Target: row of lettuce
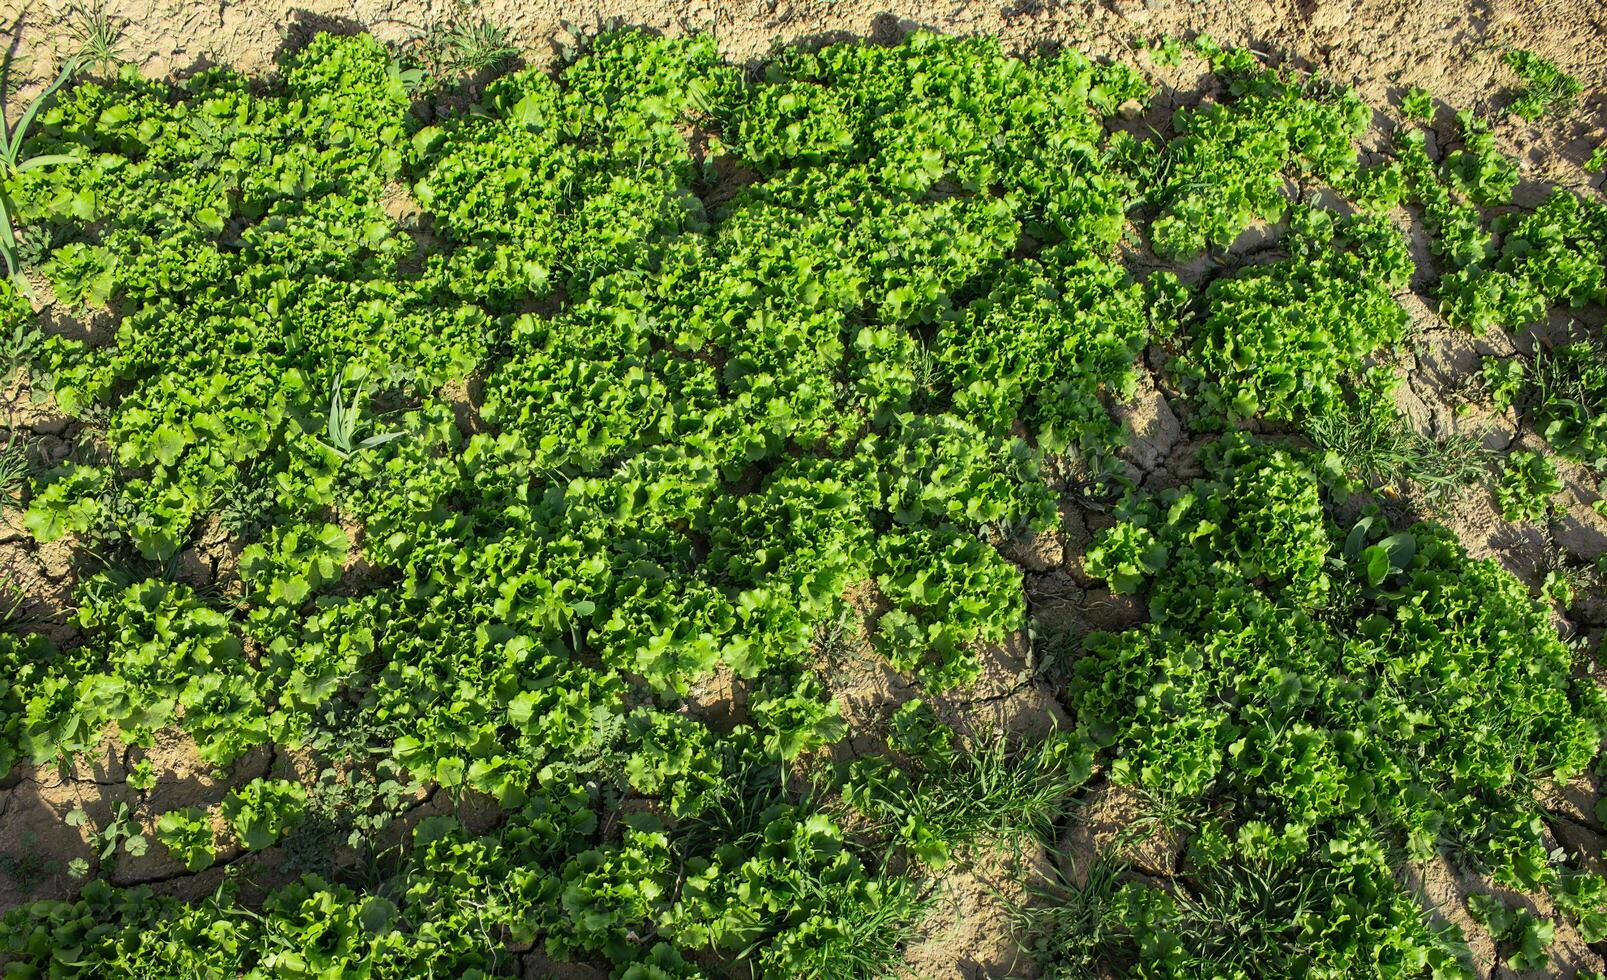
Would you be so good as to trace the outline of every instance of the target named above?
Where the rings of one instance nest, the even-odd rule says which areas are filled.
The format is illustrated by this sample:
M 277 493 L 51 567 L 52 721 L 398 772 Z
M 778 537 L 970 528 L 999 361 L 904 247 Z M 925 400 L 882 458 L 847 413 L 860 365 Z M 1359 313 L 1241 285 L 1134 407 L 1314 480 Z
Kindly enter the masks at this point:
M 875 652 L 941 702 L 978 678 L 978 650 L 1027 626 L 1022 572 L 994 548 L 1000 536 L 1057 525 L 1064 472 L 1111 479 L 1122 434 L 1109 409 L 1133 392 L 1136 358 L 1155 348 L 1205 431 L 1252 419 L 1296 431 L 1345 405 L 1371 357 L 1407 336 L 1397 292 L 1425 275 L 1453 326 L 1511 329 L 1606 298 L 1607 206 L 1560 191 L 1536 210 L 1489 219 L 1518 176 L 1472 116 L 1439 162 L 1411 126 L 1379 163 L 1358 162 L 1369 110 L 1350 93 L 1262 68 L 1250 53 L 1199 45 L 1224 82 L 1223 98 L 1179 111 L 1165 142 L 1111 117 L 1149 91 L 1136 71 L 1067 52 L 1018 60 L 986 40 L 913 35 L 901 43 L 784 50 L 756 82 L 720 62 L 712 39 L 609 33 L 555 74 L 527 69 L 489 83 L 480 110 L 419 123 L 403 66 L 373 38 L 321 36 L 286 59 L 272 86 L 216 69 L 171 86 L 125 75 L 69 88 L 41 114 L 29 151 L 73 158 L 5 181 L 29 250 L 64 303 L 117 307 L 115 337 L 45 340 L 32 373 L 83 426 L 74 460 L 38 480 L 25 521 L 40 542 L 69 539 L 79 571 L 73 646 L 0 633 L 0 767 L 82 755 L 110 728 L 136 748 L 177 726 L 223 769 L 260 746 L 344 746 L 354 770 L 380 759 L 406 782 L 493 798 L 502 812 L 488 833 L 433 816 L 361 879 L 328 864 L 270 890 L 233 878 L 196 904 L 94 881 L 73 901 L 35 901 L 7 913 L 0 934 L 13 975 L 474 976 L 508 971 L 525 949 L 604 962 L 621 978 L 719 976 L 737 960 L 765 976 L 874 977 L 892 969 L 923 918 L 936 870 L 1003 817 L 974 802 L 990 756 L 914 701 L 894 713 L 868 759 L 830 764 L 848 730 L 819 664 L 823 638 L 860 616 Z M 1102 911 L 1101 958 L 1149 976 L 1226 975 L 1234 952 L 1200 931 L 1197 902 L 1214 878 L 1248 868 L 1322 898 L 1322 915 L 1273 904 L 1279 975 L 1463 975 L 1467 946 L 1399 883 L 1398 867 L 1448 849 L 1499 883 L 1546 896 L 1593 940 L 1607 932 L 1607 882 L 1552 855 L 1532 787 L 1593 766 L 1604 720 L 1601 697 L 1522 586 L 1433 526 L 1335 525 L 1332 461 L 1230 435 L 1204 451 L 1205 477 L 1157 498 L 1132 494 L 1087 557 L 1089 572 L 1149 602 L 1145 626 L 1089 638 L 1064 693 L 1076 727 L 992 759 L 1052 803 L 1095 769 L 1195 813 L 1174 888 L 1129 881 Z M 332 803 L 331 787 L 267 783 L 250 848 L 296 845 L 314 810 L 343 829 L 405 815 Z M 171 569 L 220 531 L 238 554 L 238 593 L 186 582 Z M 1595 405 L 1574 399 L 1544 425 L 1556 451 L 1599 466 Z M 218 858 L 205 812 L 167 814 L 157 836 L 192 871 Z M 1122 261 L 1139 234 L 1161 260 L 1218 259 L 1204 287 Z M 1220 251 L 1257 220 L 1286 224 L 1271 260 L 1235 265 Z M 1436 268 L 1415 268 L 1390 208 L 1416 207 L 1433 233 Z M 709 709 L 694 690 L 722 675 L 743 693 L 736 707 Z M 1288 181 L 1348 197 L 1343 213 L 1288 194 Z M 6 282 L 7 329 L 32 329 L 27 301 Z M 409 195 L 429 220 L 395 216 Z

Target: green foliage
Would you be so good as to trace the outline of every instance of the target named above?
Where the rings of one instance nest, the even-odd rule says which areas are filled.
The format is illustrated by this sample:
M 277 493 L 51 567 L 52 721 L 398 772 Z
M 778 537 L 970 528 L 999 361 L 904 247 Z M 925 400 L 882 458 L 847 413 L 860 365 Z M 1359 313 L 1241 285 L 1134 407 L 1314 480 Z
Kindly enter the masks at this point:
M 1564 489 L 1553 462 L 1544 454 L 1531 451 L 1514 451 L 1503 462 L 1502 469 L 1494 490 L 1502 514 L 1509 520 L 1540 520 L 1551 511 L 1551 498 Z
M 1590 763 L 1604 719 L 1601 694 L 1573 677 L 1573 655 L 1520 583 L 1490 562 L 1472 560 L 1446 530 L 1424 524 L 1394 535 L 1372 518 L 1343 533 L 1323 513 L 1316 474 L 1297 456 L 1234 438 L 1207 456 L 1208 477 L 1124 508 L 1124 524 L 1149 531 L 1149 547 L 1167 549 L 1165 564 L 1135 562 L 1151 622 L 1125 633 L 1092 635 L 1067 693 L 1081 730 L 1110 753 L 1112 778 L 1168 798 L 1225 803 L 1196 830 L 1183 873 L 1187 899 L 1136 882 L 1121 889 L 1119 919 L 1126 955 L 1161 975 L 1217 975 L 1240 954 L 1198 934 L 1230 909 L 1257 915 L 1256 934 L 1280 937 L 1266 962 L 1279 963 L 1295 949 L 1313 973 L 1331 974 L 1356 961 L 1418 963 L 1452 970 L 1453 953 L 1393 874 L 1398 854 L 1424 858 L 1453 842 L 1509 886 L 1532 889 L 1558 879 L 1530 799 L 1521 787 L 1539 776 L 1566 778 Z M 1343 906 L 1365 929 L 1314 930 L 1305 912 Z
M 1558 453 L 1599 471 L 1607 467 L 1607 361 L 1599 344 L 1580 342 L 1537 352 L 1532 369 L 1530 384 L 1524 389 L 1519 400 L 1523 415 Z
M 300 783 L 289 780 L 257 778 L 227 794 L 222 805 L 222 814 L 231 829 L 247 850 L 262 850 L 276 843 L 302 819 L 308 797 L 306 790 Z
M 920 698 L 915 698 L 902 703 L 892 714 L 889 745 L 897 751 L 930 767 L 952 762 L 956 758 L 955 731 L 939 720 L 931 704 Z
M 36 359 L 43 344 L 43 337 L 33 316 L 32 307 L 16 279 L 0 280 L 0 383 L 10 384 L 21 368 L 28 365 Z
M 1519 359 L 1486 358 L 1481 364 L 1480 379 L 1490 398 L 1491 404 L 1500 411 L 1510 408 L 1517 402 L 1525 381 L 1525 363 Z
M 338 579 L 350 548 L 349 536 L 339 527 L 327 524 L 313 532 L 313 527 L 281 526 L 270 532 L 265 541 L 250 545 L 240 554 L 240 575 L 260 603 L 271 605 L 299 606 L 316 590 Z
M 1109 856 L 1099 856 L 1088 862 L 1080 886 L 1059 870 L 1048 880 L 1030 882 L 1029 901 L 1015 909 L 1012 926 L 1025 954 L 1042 969 L 1070 977 L 1087 977 L 1111 966 L 1123 942 L 1120 904 L 1123 865 Z
M 981 667 L 970 647 L 977 642 L 1002 642 L 1010 632 L 1024 624 L 1020 572 L 984 542 L 945 525 L 934 530 L 885 536 L 874 568 L 878 585 L 893 607 L 876 620 L 873 643 L 897 669 L 918 674 L 927 686 L 936 691 L 972 681 Z
M 1576 923 L 1582 938 L 1588 943 L 1599 942 L 1607 933 L 1607 879 L 1593 872 L 1582 871 L 1564 873 L 1548 886 L 1548 892 L 1559 910 Z
M 1468 898 L 1468 909 L 1474 918 L 1486 927 L 1497 942 L 1513 950 L 1505 960 L 1506 965 L 1516 971 L 1544 970 L 1550 962 L 1545 950 L 1554 939 L 1555 924 L 1538 916 L 1528 909 L 1521 907 L 1508 907 L 1491 895 L 1475 894 Z
M 1600 208 L 1567 195 L 1486 225 L 1477 207 L 1506 201 L 1517 172 L 1473 120 L 1441 167 L 1407 136 L 1396 160 L 1357 167 L 1367 112 L 1355 94 L 1199 39 L 1227 94 L 1179 113 L 1171 141 L 1106 119 L 1149 93 L 1136 71 L 1066 51 L 1012 58 L 993 39 L 936 37 L 782 50 L 758 73 L 722 63 L 714 39 L 609 30 L 556 68 L 473 79 L 480 103 L 414 112 L 414 100 L 509 55 L 504 31 L 458 9 L 429 49 L 396 56 L 371 37 L 316 37 L 261 81 L 216 68 L 170 84 L 125 71 L 60 89 L 12 146 L 29 165 L 0 175 L 27 254 L 65 304 L 114 307 L 116 326 L 92 342 L 42 329 L 19 289 L 0 281 L 1 358 L 78 420 L 75 455 L 15 492 L 27 531 L 65 553 L 79 585 L 60 650 L 36 634 L 0 633 L 0 763 L 74 761 L 111 735 L 136 750 L 177 728 L 219 769 L 264 744 L 316 767 L 304 780 L 252 779 L 221 801 L 222 817 L 249 852 L 270 848 L 283 876 L 187 902 L 90 880 L 74 898 L 19 905 L 0 922 L 0 954 L 21 975 L 479 977 L 514 971 L 522 948 L 606 964 L 620 978 L 895 976 L 931 898 L 930 871 L 984 840 L 1030 834 L 1043 839 L 1096 766 L 1202 817 L 1175 893 L 1132 881 L 1102 896 L 1098 947 L 1154 976 L 1449 971 L 1448 947 L 1395 877 L 1395 855 L 1449 844 L 1585 923 L 1601 913 L 1600 888 L 1545 854 L 1525 787 L 1582 769 L 1594 755 L 1600 710 L 1521 589 L 1429 527 L 1392 534 L 1373 516 L 1341 534 L 1322 492 L 1400 479 L 1417 495 L 1464 480 L 1478 461 L 1463 442 L 1395 438 L 1376 359 L 1406 335 L 1396 294 L 1414 273 L 1390 206 L 1420 204 L 1446 267 L 1440 301 L 1473 328 L 1600 302 Z M 1023 574 L 993 543 L 1057 527 L 1065 493 L 1106 501 L 1124 469 L 1116 407 L 1136 390 L 1139 358 L 1191 423 L 1302 428 L 1333 454 L 1321 465 L 1233 437 L 1203 453 L 1208 477 L 1149 501 L 1133 497 L 1087 553 L 1087 569 L 1150 605 L 1149 625 L 1091 640 L 1068 696 L 1078 728 L 1029 739 L 965 738 L 938 719 L 978 718 L 980 648 L 1030 633 Z M 853 731 L 833 637 L 859 632 L 930 695 L 894 712 L 884 752 Z M 1590 455 L 1594 377 L 1566 391 L 1538 360 L 1517 401 L 1562 451 Z M 1256 220 L 1285 225 L 1263 254 L 1208 259 L 1198 291 L 1134 252 L 1181 256 L 1229 243 Z M 189 869 L 217 858 L 206 811 L 158 815 L 156 837 Z M 127 806 L 92 831 L 97 874 L 145 843 Z M 467 817 L 408 818 L 426 797 L 461 804 Z M 137 791 L 164 779 L 147 757 L 128 774 Z
M 1405 91 L 1400 97 L 1399 106 L 1400 113 L 1406 120 L 1426 126 L 1432 123 L 1434 112 L 1433 99 L 1429 92 L 1420 87 L 1414 86 Z
M 1456 114 L 1462 145 L 1444 156 L 1443 174 L 1452 189 L 1479 206 L 1489 206 L 1507 203 L 1518 180 L 1517 162 L 1497 151 L 1490 127 L 1466 109 Z
M 22 497 L 28 486 L 30 477 L 35 469 L 32 447 L 14 433 L 5 443 L 0 445 L 0 505 L 9 508 L 19 508 L 22 502 Z M 8 516 L 6 523 L 12 523 Z
M 1522 49 L 1509 49 L 1503 56 L 1503 61 L 1524 84 L 1512 102 L 1511 110 L 1525 120 L 1533 121 L 1552 114 L 1566 112 L 1577 103 L 1582 87 L 1578 80 L 1560 70 L 1557 65 L 1549 60 Z
M 1153 39 L 1147 45 L 1151 60 L 1155 65 L 1163 67 L 1175 67 L 1181 64 L 1183 52 L 1183 43 L 1181 39 L 1171 34 Z
M 47 672 L 49 662 L 56 658 L 56 649 L 41 633 L 21 636 L 8 632 L 0 632 L 0 773 L 9 773 L 14 763 L 35 754 L 33 738 L 27 725 L 25 696 L 35 678 Z
M 1043 479 L 1039 455 L 1020 437 L 994 438 L 953 415 L 919 415 L 902 420 L 886 440 L 866 441 L 865 448 L 876 458 L 878 489 L 881 501 L 898 525 L 909 526 L 948 521 L 970 526 L 989 525 L 1042 530 L 1053 525 L 1058 517 L 1053 496 Z
M 1302 208 L 1295 212 L 1283 244 L 1290 258 L 1247 267 L 1236 276 L 1214 280 L 1205 292 L 1206 316 L 1194 331 L 1184 366 L 1197 380 L 1206 407 L 1231 419 L 1261 415 L 1280 421 L 1301 422 L 1335 408 L 1343 381 L 1361 372 L 1364 357 L 1403 338 L 1408 317 L 1391 293 L 1405 287 L 1412 267 L 1399 231 L 1383 216 L 1343 220 L 1328 211 Z
M 684 716 L 639 708 L 627 720 L 630 742 L 635 746 L 625 763 L 625 772 L 633 789 L 645 795 L 661 797 L 674 817 L 686 817 L 702 812 L 723 783 L 723 766 L 715 750 L 715 738 L 708 728 Z M 774 716 L 775 707 L 767 707 L 767 712 Z
M 126 802 L 118 802 L 104 823 L 96 824 L 81 805 L 75 807 L 64 816 L 63 822 L 67 827 L 82 828 L 92 850 L 96 870 L 113 870 L 121 854 L 138 858 L 148 852 L 149 842 Z M 92 872 L 91 862 L 81 857 L 72 859 L 68 864 L 68 872 L 74 879 L 83 879 Z
M 1441 311 L 1454 323 L 1480 334 L 1494 324 L 1511 330 L 1541 321 L 1552 306 L 1565 303 L 1574 308 L 1601 301 L 1607 241 L 1607 206 L 1558 188 L 1535 210 L 1504 212 L 1485 225 L 1476 206 L 1505 205 L 1518 178 L 1515 162 L 1496 151 L 1490 130 L 1464 111 L 1458 117 L 1463 133 L 1463 146 L 1446 155 L 1439 174 L 1427 155 L 1421 132 L 1403 130 L 1396 140 L 1408 198 L 1422 206 L 1425 222 L 1433 236 L 1430 248 L 1443 259 L 1445 270 L 1437 286 Z
M 29 173 L 80 162 L 75 156 L 64 153 L 23 152 L 31 147 L 27 140 L 35 121 L 56 95 L 113 43 L 109 42 L 98 51 L 74 53 L 62 63 L 53 79 L 22 109 L 15 126 L 0 111 L 0 181 L 11 182 Z M 14 201 L 4 188 L 0 186 L 0 257 L 4 260 L 8 282 L 0 294 L 0 304 L 10 308 L 16 304 L 15 295 L 28 289 L 23 270 L 14 220 L 18 215 Z M 8 80 L 11 76 L 15 47 L 7 48 L 0 71 Z M 0 323 L 10 331 L 10 322 Z
M 389 975 L 422 976 L 449 970 L 474 975 L 491 975 L 510 966 L 514 957 L 484 940 L 484 929 L 504 926 L 523 928 L 522 910 L 555 898 L 554 882 L 509 876 L 514 866 L 563 838 L 570 829 L 551 812 L 526 812 L 512 820 L 506 833 L 477 839 L 448 817 L 424 821 L 409 852 L 416 870 L 412 885 L 391 898 L 363 894 L 312 875 L 273 890 L 258 913 L 245 909 L 229 881 L 214 895 L 192 905 L 153 895 L 148 887 L 120 889 L 92 881 L 75 900 L 38 902 L 9 912 L 0 931 L 0 948 L 42 969 L 97 974 L 185 974 L 221 970 L 237 975 L 288 976 L 331 975 L 373 971 Z
M 1410 897 L 1390 893 L 1392 882 L 1380 876 L 1366 858 L 1344 863 L 1337 872 L 1320 877 L 1296 874 L 1281 868 L 1217 867 L 1203 874 L 1195 892 L 1174 897 L 1127 885 L 1118 896 L 1118 917 L 1129 936 L 1155 937 L 1160 947 L 1173 946 L 1160 973 L 1167 976 L 1252 974 L 1255 970 L 1277 975 L 1311 970 L 1313 975 L 1343 976 L 1345 955 L 1370 956 L 1374 951 L 1361 944 L 1338 957 L 1325 957 L 1331 947 L 1343 947 L 1352 939 L 1340 930 L 1313 954 L 1306 945 L 1303 925 L 1333 908 L 1333 895 L 1383 893 L 1373 904 L 1373 934 L 1388 938 L 1381 969 L 1391 969 L 1398 955 L 1405 968 L 1429 975 L 1457 976 L 1463 973 L 1461 943 L 1452 931 L 1421 921 L 1422 914 Z
M 36 761 L 93 748 L 105 727 L 113 724 L 127 743 L 148 747 L 156 732 L 176 722 L 195 739 L 202 759 L 224 764 L 268 738 L 259 691 L 253 683 L 255 672 L 226 616 L 204 604 L 190 587 L 152 579 L 127 585 L 104 573 L 81 585 L 75 623 L 87 634 L 84 643 L 28 677 L 22 719 L 22 742 Z
M 198 872 L 210 866 L 215 859 L 214 835 L 209 814 L 203 808 L 188 807 L 163 813 L 156 822 L 156 837 L 167 849 L 172 856 L 192 872 Z
M 327 425 L 325 429 L 326 445 L 333 450 L 343 459 L 348 459 L 355 453 L 375 448 L 405 434 L 398 431 L 378 433 L 358 438 L 366 389 L 360 378 L 353 394 L 349 397 L 344 393 L 345 371 L 336 374 L 332 382 Z
M 946 179 L 972 191 L 1003 185 L 1012 189 L 1013 205 L 1035 232 L 1107 250 L 1121 235 L 1124 187 L 1096 165 L 1103 136 L 1096 114 L 1108 114 L 1125 101 L 1148 94 L 1137 73 L 1123 65 L 1096 65 L 1072 49 L 1026 63 L 1004 56 L 996 40 L 982 37 L 952 39 L 918 31 L 896 46 L 844 44 L 813 51 L 789 48 L 767 69 L 766 86 L 734 113 L 734 141 L 742 157 L 766 172 L 813 162 L 838 170 L 869 161 L 871 178 L 894 195 L 918 197 Z
M 1430 233 L 1430 249 L 1451 270 L 1487 259 L 1491 248 L 1477 209 L 1459 197 L 1443 174 L 1449 163 L 1449 157 L 1438 167 L 1428 154 L 1424 130 L 1404 127 L 1396 131 L 1394 146 L 1406 199 L 1421 206 L 1425 225 Z
M 68 463 L 35 482 L 34 492 L 24 517 L 24 525 L 37 541 L 46 543 L 56 540 L 68 533 L 85 534 L 95 527 L 106 505 L 101 496 L 105 486 L 105 472 L 98 467 L 80 466 Z
M 1354 173 L 1357 162 L 1356 140 L 1365 130 L 1370 115 L 1365 105 L 1349 89 L 1336 92 L 1319 82 L 1260 68 L 1249 53 L 1235 50 L 1212 62 L 1228 84 L 1228 99 L 1179 110 L 1172 123 L 1179 136 L 1167 144 L 1158 161 L 1156 180 L 1147 197 L 1160 212 L 1150 229 L 1152 248 L 1163 257 L 1185 257 L 1213 246 L 1226 247 L 1254 221 L 1277 222 L 1290 204 L 1284 193 L 1285 179 L 1312 176 L 1334 183 Z
M 1500 249 L 1491 249 L 1486 260 L 1473 262 L 1447 275 L 1441 284 L 1442 307 L 1449 319 L 1479 332 L 1493 324 L 1511 329 L 1542 321 L 1550 308 L 1563 304 L 1576 309 L 1607 298 L 1607 206 L 1598 201 L 1583 201 L 1567 191 L 1556 191 L 1534 211 L 1496 219 L 1491 229 L 1500 235 Z
M 710 857 L 697 857 L 682 866 L 675 863 L 679 840 L 646 814 L 629 818 L 621 841 L 580 853 L 563 870 L 562 899 L 572 924 L 548 939 L 548 948 L 561 956 L 577 948 L 595 948 L 604 938 L 603 951 L 614 963 L 629 963 L 640 956 L 623 937 L 630 932 L 656 923 L 660 933 L 682 946 L 748 951 L 764 975 L 844 978 L 884 974 L 922 904 L 903 880 L 871 876 L 846 844 L 841 828 L 824 813 L 806 817 L 790 807 L 781 806 L 765 811 L 757 834 Z
M 511 30 L 478 12 L 469 0 L 456 0 L 450 13 L 412 40 L 412 53 L 424 66 L 432 83 L 439 84 L 505 67 L 520 56 L 520 48 L 514 43 Z
M 847 731 L 837 702 L 825 699 L 825 686 L 812 674 L 803 674 L 793 678 L 779 677 L 769 681 L 755 696 L 751 708 L 757 728 L 765 734 L 763 743 L 767 752 L 785 761 L 791 761 L 804 753 L 838 741 Z
M 1108 530 L 1085 552 L 1084 563 L 1087 574 L 1108 581 L 1112 591 L 1123 594 L 1133 594 L 1141 588 L 1146 577 L 1162 571 L 1170 555 L 1170 549 L 1158 540 L 1151 530 L 1139 523 L 1123 522 Z
M 320 707 L 306 726 L 305 746 L 315 752 L 323 765 L 306 783 L 308 798 L 304 817 L 285 840 L 286 866 L 292 870 L 315 871 L 330 869 L 333 849 L 343 847 L 367 856 L 385 848 L 382 832 L 414 803 L 420 787 L 383 749 L 384 743 L 394 737 L 375 716 L 373 709 L 343 701 L 332 701 Z
M 1092 456 L 1115 441 L 1116 432 L 1105 413 L 1096 408 L 1103 393 L 1120 399 L 1132 396 L 1132 362 L 1148 338 L 1143 289 L 1112 262 L 1062 253 L 1044 255 L 1044 264 L 1032 261 L 1018 263 L 961 317 L 942 328 L 933 352 L 939 363 L 939 377 L 952 387 L 955 412 L 989 432 L 1007 434 L 1016 418 L 1028 423 L 1044 447 L 1057 452 L 1073 447 Z

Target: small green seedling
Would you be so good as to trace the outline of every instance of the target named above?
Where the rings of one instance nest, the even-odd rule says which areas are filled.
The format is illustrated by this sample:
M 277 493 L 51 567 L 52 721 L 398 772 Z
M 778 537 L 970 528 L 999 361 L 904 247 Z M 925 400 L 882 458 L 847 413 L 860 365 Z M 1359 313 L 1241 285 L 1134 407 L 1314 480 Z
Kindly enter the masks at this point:
M 1433 99 L 1425 89 L 1414 85 L 1402 95 L 1399 105 L 1400 113 L 1408 120 L 1425 126 L 1431 124 L 1434 113 Z
M 1520 451 L 1511 454 L 1505 462 L 1495 492 L 1503 514 L 1509 521 L 1540 520 L 1550 511 L 1550 498 L 1564 489 L 1555 466 L 1549 458 L 1537 452 Z
M 164 813 L 157 820 L 156 837 L 168 850 L 173 857 L 181 862 L 190 872 L 198 872 L 210 866 L 215 858 L 214 837 L 209 815 L 205 810 L 198 807 L 188 807 Z

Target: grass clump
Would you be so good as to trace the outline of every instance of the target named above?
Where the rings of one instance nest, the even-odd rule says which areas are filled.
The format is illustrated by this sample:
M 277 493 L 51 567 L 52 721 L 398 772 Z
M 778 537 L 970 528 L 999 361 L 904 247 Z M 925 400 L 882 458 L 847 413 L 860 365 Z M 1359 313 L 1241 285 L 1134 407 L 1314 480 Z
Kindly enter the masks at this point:
M 1503 54 L 1503 61 L 1524 84 L 1511 104 L 1511 110 L 1525 120 L 1535 121 L 1546 116 L 1567 111 L 1575 105 L 1582 91 L 1582 86 L 1576 78 L 1563 72 L 1555 63 L 1524 49 L 1512 49 Z
M 1474 435 L 1455 433 L 1438 439 L 1418 432 L 1396 409 L 1385 391 L 1369 386 L 1358 389 L 1352 402 L 1337 404 L 1331 410 L 1312 419 L 1306 428 L 1317 448 L 1329 454 L 1329 466 L 1341 474 L 1340 488 L 1377 490 L 1393 498 L 1404 498 L 1425 505 L 1430 511 L 1443 510 L 1455 500 L 1479 487 L 1488 477 L 1493 456 Z

